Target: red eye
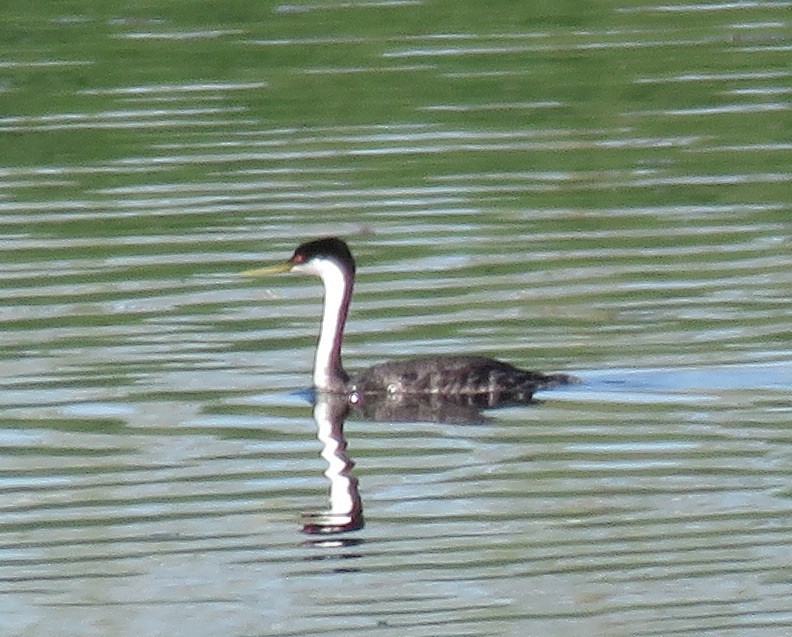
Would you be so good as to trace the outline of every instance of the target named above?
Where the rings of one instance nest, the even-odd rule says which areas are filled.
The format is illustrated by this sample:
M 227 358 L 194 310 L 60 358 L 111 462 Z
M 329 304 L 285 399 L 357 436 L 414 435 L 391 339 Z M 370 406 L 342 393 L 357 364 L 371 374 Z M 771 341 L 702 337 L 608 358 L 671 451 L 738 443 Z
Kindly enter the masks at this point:
M 302 263 L 305 259 L 303 255 L 301 254 L 296 254 L 291 259 L 292 263 L 297 264 Z

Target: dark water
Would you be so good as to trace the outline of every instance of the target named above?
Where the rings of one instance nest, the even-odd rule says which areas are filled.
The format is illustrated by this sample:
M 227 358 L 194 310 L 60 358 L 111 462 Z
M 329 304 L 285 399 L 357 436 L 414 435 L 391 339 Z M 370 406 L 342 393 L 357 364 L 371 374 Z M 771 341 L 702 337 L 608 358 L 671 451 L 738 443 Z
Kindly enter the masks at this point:
M 3 635 L 730 635 L 782 636 L 790 633 L 792 309 L 789 110 L 789 3 L 505 3 L 487 12 L 470 2 L 202 3 L 188 1 L 98 9 L 90 3 L 13 7 L 0 16 L 0 326 L 0 625 Z M 347 237 L 359 261 L 359 277 L 344 352 L 350 370 L 403 355 L 465 351 L 498 356 L 523 367 L 576 373 L 585 383 L 539 395 L 537 403 L 486 412 L 486 422 L 473 425 L 348 414 L 341 434 L 332 411 L 317 412 L 306 393 L 320 310 L 318 282 L 293 276 L 250 282 L 236 272 L 287 258 L 298 242 L 329 233 Z M 305 535 L 300 529 L 326 515 L 331 488 L 341 512 L 360 499 L 366 527 L 342 535 Z

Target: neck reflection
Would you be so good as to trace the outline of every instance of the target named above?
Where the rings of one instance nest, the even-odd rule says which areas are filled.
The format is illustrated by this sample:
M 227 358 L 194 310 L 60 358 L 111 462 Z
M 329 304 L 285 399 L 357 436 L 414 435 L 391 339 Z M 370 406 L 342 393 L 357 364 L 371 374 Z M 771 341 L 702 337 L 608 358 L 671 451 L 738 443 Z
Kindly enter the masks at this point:
M 303 513 L 303 532 L 312 535 L 324 535 L 348 532 L 361 529 L 364 525 L 363 509 L 358 487 L 358 480 L 350 473 L 355 464 L 346 452 L 347 444 L 343 434 L 343 425 L 350 408 L 346 395 L 317 392 L 314 407 L 313 414 L 317 427 L 317 437 L 322 445 L 321 457 L 328 463 L 325 474 L 330 482 L 330 508 L 324 511 Z

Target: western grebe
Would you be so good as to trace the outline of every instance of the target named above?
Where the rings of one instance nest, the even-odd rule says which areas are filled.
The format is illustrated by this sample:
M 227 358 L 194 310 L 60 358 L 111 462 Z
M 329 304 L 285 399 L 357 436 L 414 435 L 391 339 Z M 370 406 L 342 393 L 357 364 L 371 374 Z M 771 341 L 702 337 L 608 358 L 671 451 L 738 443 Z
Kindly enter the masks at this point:
M 467 396 L 487 396 L 495 402 L 502 400 L 528 401 L 537 390 L 577 381 L 574 377 L 564 374 L 548 374 L 520 369 L 506 362 L 475 355 L 445 355 L 417 357 L 374 365 L 352 378 L 344 370 L 341 360 L 343 332 L 353 290 L 356 266 L 347 244 L 341 239 L 332 237 L 310 241 L 299 246 L 288 261 L 281 265 L 245 271 L 243 275 L 258 276 L 288 271 L 318 275 L 324 284 L 324 303 L 320 332 L 315 354 L 313 384 L 317 391 L 348 395 L 354 403 L 364 395 L 416 395 L 458 397 Z

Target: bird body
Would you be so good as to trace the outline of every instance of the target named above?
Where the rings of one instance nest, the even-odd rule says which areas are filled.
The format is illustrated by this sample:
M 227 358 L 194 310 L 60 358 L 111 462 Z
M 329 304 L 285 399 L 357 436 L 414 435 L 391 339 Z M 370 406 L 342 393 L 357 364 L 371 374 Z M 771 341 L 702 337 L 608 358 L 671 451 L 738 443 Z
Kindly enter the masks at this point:
M 536 389 L 547 388 L 569 381 L 566 375 L 551 375 L 520 369 L 506 362 L 481 356 L 465 355 L 438 355 L 417 357 L 377 364 L 364 370 L 351 384 L 351 390 L 359 394 L 373 394 L 380 393 L 394 395 L 417 394 L 453 396 L 475 395 L 507 396 L 513 399 L 529 400 Z
M 313 384 L 318 391 L 348 395 L 353 402 L 364 396 L 378 395 L 387 396 L 435 396 L 455 397 L 478 396 L 522 402 L 530 400 L 534 391 L 577 381 L 567 374 L 547 374 L 522 369 L 496 359 L 472 355 L 449 355 L 423 356 L 381 363 L 368 368 L 351 379 L 344 369 L 341 360 L 343 333 L 353 290 L 356 266 L 347 244 L 339 238 L 325 238 L 301 244 L 285 264 L 242 273 L 253 276 L 289 271 L 313 274 L 320 277 L 324 286 L 324 301 L 321 325 L 314 361 Z

